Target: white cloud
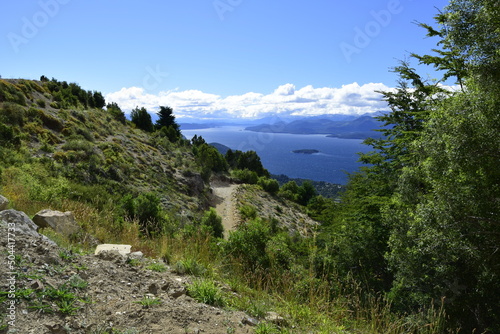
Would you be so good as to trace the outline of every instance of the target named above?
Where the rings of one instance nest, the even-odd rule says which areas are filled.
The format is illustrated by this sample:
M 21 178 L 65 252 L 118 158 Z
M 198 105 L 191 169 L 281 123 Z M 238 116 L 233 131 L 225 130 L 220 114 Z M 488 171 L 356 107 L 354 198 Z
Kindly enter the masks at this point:
M 270 116 L 280 116 L 297 115 L 308 116 L 328 114 L 346 114 L 359 115 L 387 109 L 387 105 L 377 91 L 386 91 L 392 89 L 381 83 L 372 83 L 361 85 L 353 83 L 337 88 L 324 87 L 320 88 L 315 88 L 311 85 L 298 89 L 292 84 L 286 84 L 279 87 L 273 92 L 267 95 L 251 92 L 245 94 L 225 97 L 196 90 L 176 91 L 167 91 L 161 92 L 157 95 L 149 94 L 142 88 L 135 87 L 123 88 L 119 91 L 106 95 L 106 102 L 116 102 L 127 113 L 137 106 L 146 108 L 151 112 L 156 111 L 159 105 L 173 107 L 177 117 L 190 118 L 256 118 Z
M 274 94 L 278 95 L 282 95 L 286 96 L 293 95 L 295 92 L 295 86 L 292 84 L 286 84 L 279 87 L 275 90 Z

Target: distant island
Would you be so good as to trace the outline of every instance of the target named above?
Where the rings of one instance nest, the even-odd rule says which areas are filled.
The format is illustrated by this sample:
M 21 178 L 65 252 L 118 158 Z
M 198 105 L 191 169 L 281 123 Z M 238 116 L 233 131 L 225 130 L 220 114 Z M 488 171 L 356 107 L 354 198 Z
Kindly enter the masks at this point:
M 294 153 L 301 154 L 314 154 L 319 153 L 321 152 L 315 149 L 300 149 L 299 150 L 295 150 L 291 151 Z

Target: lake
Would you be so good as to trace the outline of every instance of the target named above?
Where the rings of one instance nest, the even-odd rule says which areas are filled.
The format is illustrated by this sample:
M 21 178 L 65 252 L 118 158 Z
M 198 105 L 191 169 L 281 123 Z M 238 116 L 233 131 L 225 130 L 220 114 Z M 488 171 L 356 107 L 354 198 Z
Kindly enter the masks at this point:
M 349 139 L 329 138 L 324 135 L 306 135 L 265 133 L 245 131 L 243 127 L 229 126 L 214 128 L 190 130 L 182 130 L 183 135 L 190 140 L 195 135 L 201 136 L 209 143 L 216 142 L 227 146 L 234 150 L 248 151 L 253 149 L 259 155 L 264 166 L 271 174 L 284 174 L 292 178 L 301 178 L 340 184 L 347 184 L 347 172 L 355 172 L 362 164 L 357 162 L 358 158 L 357 152 L 370 152 L 370 147 L 362 144 L 362 139 Z M 321 153 L 309 154 L 294 153 L 291 151 L 309 149 L 317 150 Z

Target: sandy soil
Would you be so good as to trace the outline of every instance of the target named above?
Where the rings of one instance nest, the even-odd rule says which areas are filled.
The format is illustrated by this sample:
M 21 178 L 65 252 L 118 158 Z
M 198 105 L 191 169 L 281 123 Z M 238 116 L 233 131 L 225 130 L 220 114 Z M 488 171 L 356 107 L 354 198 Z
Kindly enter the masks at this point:
M 212 184 L 212 188 L 215 199 L 215 208 L 218 214 L 218 215 L 222 217 L 222 222 L 224 229 L 224 233 L 226 239 L 229 235 L 229 232 L 234 230 L 239 221 L 239 218 L 236 210 L 235 195 L 236 191 L 239 186 L 235 184 L 225 183 L 220 182 Z

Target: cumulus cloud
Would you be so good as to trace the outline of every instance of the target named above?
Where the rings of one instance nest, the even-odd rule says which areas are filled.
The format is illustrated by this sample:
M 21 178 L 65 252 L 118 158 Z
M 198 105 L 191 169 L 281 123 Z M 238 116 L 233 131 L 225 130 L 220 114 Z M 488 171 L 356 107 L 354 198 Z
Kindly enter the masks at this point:
M 106 95 L 106 102 L 116 102 L 124 111 L 129 112 L 137 106 L 146 108 L 151 112 L 155 112 L 159 106 L 169 106 L 173 108 L 177 117 L 198 119 L 255 118 L 270 116 L 310 116 L 328 114 L 338 114 L 361 115 L 387 109 L 387 105 L 377 91 L 387 91 L 392 89 L 381 83 L 372 83 L 361 85 L 354 83 L 337 88 L 324 87 L 316 88 L 310 85 L 298 89 L 292 84 L 288 83 L 279 87 L 269 94 L 251 92 L 241 95 L 222 97 L 218 95 L 206 93 L 198 90 L 174 91 L 165 91 L 155 95 L 147 93 L 143 88 L 135 87 L 123 88 L 119 91 Z

